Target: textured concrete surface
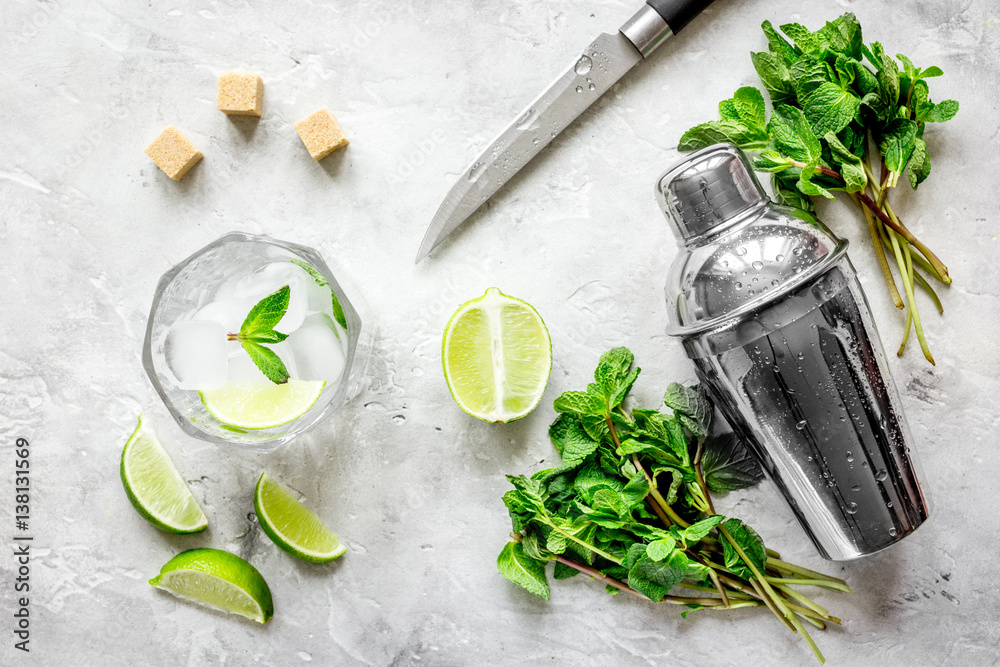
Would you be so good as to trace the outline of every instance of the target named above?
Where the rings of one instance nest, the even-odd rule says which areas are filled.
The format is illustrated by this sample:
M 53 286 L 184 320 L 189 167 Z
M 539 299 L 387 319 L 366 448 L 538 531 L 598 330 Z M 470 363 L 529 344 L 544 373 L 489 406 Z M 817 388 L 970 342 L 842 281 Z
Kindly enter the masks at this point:
M 816 636 L 831 664 L 996 665 L 1000 585 L 994 571 L 1000 527 L 995 508 L 1000 381 L 997 171 L 1000 167 L 1000 16 L 990 0 L 802 3 L 785 0 L 722 0 L 594 106 L 450 242 L 418 267 L 411 262 L 427 223 L 459 170 L 601 30 L 613 30 L 636 10 L 638 1 L 280 2 L 214 0 L 141 3 L 5 0 L 0 11 L 0 282 L 0 554 L 12 552 L 14 440 L 27 437 L 32 448 L 31 654 L 13 650 L 14 560 L 0 555 L 0 664 L 101 665 L 490 664 L 669 665 L 810 664 L 809 650 L 760 610 L 679 619 L 677 610 L 610 596 L 583 577 L 555 583 L 550 604 L 534 598 L 497 575 L 494 562 L 508 532 L 502 473 L 532 471 L 555 456 L 546 436 L 552 397 L 584 384 L 598 353 L 612 345 L 628 344 L 645 370 L 636 395 L 652 404 L 668 381 L 694 379 L 680 345 L 664 336 L 663 282 L 675 248 L 651 195 L 653 179 L 678 157 L 674 147 L 683 129 L 714 116 L 717 101 L 755 80 L 747 52 L 764 48 L 759 22 L 799 20 L 813 27 L 845 10 L 857 11 L 870 39 L 946 71 L 932 83 L 932 98 L 961 100 L 958 118 L 927 133 L 935 171 L 916 196 L 901 186 L 897 210 L 950 267 L 956 283 L 943 292 L 945 318 L 924 307 L 936 368 L 912 351 L 890 363 L 901 391 L 933 504 L 933 520 L 900 546 L 857 563 L 822 562 L 769 485 L 723 498 L 721 510 L 746 518 L 788 559 L 848 578 L 855 595 L 817 594 L 845 624 Z M 334 418 L 270 456 L 219 448 L 184 436 L 160 405 L 139 364 L 142 335 L 155 282 L 164 271 L 199 247 L 234 228 L 313 245 L 360 285 L 378 320 L 377 350 L 363 394 Z M 452 309 L 492 284 L 535 304 L 553 333 L 554 370 L 546 399 L 531 417 L 505 427 L 478 423 L 457 410 L 440 375 L 439 337 Z M 173 554 L 198 545 L 231 549 L 257 565 L 272 586 L 277 614 L 266 628 L 183 604 L 145 584 Z M 132 511 L 118 480 L 119 453 L 139 411 L 145 411 L 210 517 L 210 529 L 197 537 L 161 534 Z M 278 550 L 250 520 L 253 483 L 262 469 L 298 491 L 348 542 L 352 551 L 331 566 L 304 565 Z M 888 302 L 858 217 L 839 201 L 820 210 L 833 229 L 848 237 L 886 344 L 894 350 L 903 322 Z M 266 85 L 262 119 L 228 118 L 215 109 L 216 75 L 226 69 L 260 72 Z M 181 183 L 170 182 L 142 152 L 165 125 L 174 123 L 206 156 Z M 319 164 L 309 158 L 291 124 L 325 104 L 335 113 L 352 145 Z

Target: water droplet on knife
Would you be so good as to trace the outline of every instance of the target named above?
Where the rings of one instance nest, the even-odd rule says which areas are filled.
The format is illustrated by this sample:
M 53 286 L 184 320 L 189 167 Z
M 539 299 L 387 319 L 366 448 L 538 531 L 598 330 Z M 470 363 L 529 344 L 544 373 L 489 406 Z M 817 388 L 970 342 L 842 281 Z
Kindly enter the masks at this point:
M 590 57 L 583 55 L 577 62 L 573 70 L 579 75 L 585 75 L 591 70 L 593 63 Z
M 582 86 L 577 86 L 575 89 L 577 93 L 582 93 L 583 91 L 583 90 Z
M 530 126 L 538 117 L 537 111 L 533 108 L 531 108 L 522 115 L 517 121 L 515 125 L 516 129 L 523 130 Z
M 596 88 L 595 84 L 591 83 L 590 83 L 588 87 L 590 88 L 588 89 L 592 91 L 596 90 Z
M 485 171 L 484 166 L 486 166 L 482 163 L 476 162 L 470 169 L 468 177 L 468 180 L 472 182 L 476 182 L 481 176 Z

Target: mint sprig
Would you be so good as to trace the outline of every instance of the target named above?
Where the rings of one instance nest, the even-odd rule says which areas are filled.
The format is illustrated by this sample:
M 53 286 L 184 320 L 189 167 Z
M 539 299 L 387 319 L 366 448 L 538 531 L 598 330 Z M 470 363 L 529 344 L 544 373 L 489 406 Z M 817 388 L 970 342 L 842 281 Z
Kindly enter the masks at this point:
M 846 582 L 780 560 L 751 527 L 736 518 L 716 514 L 711 494 L 744 488 L 760 482 L 764 474 L 736 435 L 711 436 L 712 405 L 700 388 L 671 383 L 664 394 L 664 410 L 626 409 L 623 403 L 640 373 L 628 348 L 615 348 L 601 356 L 593 380 L 585 391 L 566 392 L 554 401 L 558 416 L 548 433 L 561 458 L 560 465 L 530 475 L 506 476 L 513 487 L 502 496 L 512 521 L 511 541 L 501 551 L 496 563 L 502 576 L 547 600 L 551 595 L 545 567 L 553 560 L 555 580 L 583 573 L 603 583 L 610 594 L 625 593 L 650 601 L 686 606 L 682 616 L 700 609 L 729 610 L 756 606 L 775 614 L 782 624 L 804 637 L 821 662 L 823 657 L 804 628 L 804 622 L 823 629 L 826 623 L 841 623 L 821 606 L 792 587 L 808 585 L 849 592 Z
M 888 291 L 896 307 L 906 310 L 905 332 L 898 353 L 902 355 L 911 329 L 915 331 L 925 357 L 933 364 L 914 297 L 917 287 L 925 290 L 941 313 L 941 303 L 925 275 L 947 285 L 952 283 L 946 265 L 903 224 L 887 197 L 905 172 L 913 190 L 931 174 L 931 163 L 923 136 L 927 124 L 949 121 L 958 111 L 959 103 L 950 99 L 935 104 L 929 99 L 927 79 L 943 75 L 936 65 L 921 69 L 901 53 L 894 60 L 877 41 L 866 45 L 856 16 L 848 12 L 815 31 L 795 23 L 779 26 L 787 39 L 766 20 L 762 25 L 769 51 L 750 54 L 752 63 L 775 109 L 765 123 L 763 96 L 755 87 L 744 87 L 719 105 L 720 120 L 703 123 L 688 130 L 679 141 L 680 150 L 698 149 L 719 142 L 729 142 L 758 153 L 753 168 L 771 174 L 775 198 L 779 203 L 813 211 L 812 196 L 834 199 L 836 191 L 844 192 L 864 217 Z M 894 263 L 904 290 L 901 296 L 890 264 Z
M 290 286 L 285 285 L 256 304 L 247 315 L 238 334 L 228 334 L 228 340 L 238 340 L 258 369 L 270 380 L 276 384 L 286 383 L 290 376 L 283 362 L 273 350 L 264 347 L 265 344 L 273 344 L 281 342 L 289 336 L 273 329 L 278 324 L 287 312 L 290 296 Z

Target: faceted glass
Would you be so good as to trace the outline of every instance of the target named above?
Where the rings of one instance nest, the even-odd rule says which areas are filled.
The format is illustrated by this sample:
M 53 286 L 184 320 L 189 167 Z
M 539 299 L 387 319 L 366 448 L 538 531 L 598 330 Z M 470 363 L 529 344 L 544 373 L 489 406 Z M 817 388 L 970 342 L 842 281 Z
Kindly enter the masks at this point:
M 362 322 L 356 293 L 353 302 L 320 254 L 310 247 L 234 231 L 191 255 L 161 277 L 154 295 L 144 340 L 143 364 L 149 378 L 175 420 L 189 435 L 212 442 L 237 444 L 254 450 L 271 451 L 294 438 L 346 403 L 359 389 L 370 347 L 370 327 Z M 266 356 L 279 358 L 290 376 L 283 389 L 307 387 L 299 393 L 319 396 L 310 407 L 299 399 L 298 408 L 285 413 L 287 421 L 268 413 L 280 402 L 259 398 L 279 386 L 267 378 L 237 335 L 245 318 L 257 303 L 285 286 L 289 286 L 288 308 L 273 329 L 288 337 L 275 343 L 262 344 Z

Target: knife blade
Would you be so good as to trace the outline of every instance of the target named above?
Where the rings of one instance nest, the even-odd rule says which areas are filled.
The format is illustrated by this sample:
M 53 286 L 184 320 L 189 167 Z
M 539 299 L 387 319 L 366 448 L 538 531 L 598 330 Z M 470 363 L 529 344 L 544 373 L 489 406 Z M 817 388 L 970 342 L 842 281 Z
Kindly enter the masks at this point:
M 647 57 L 668 38 L 675 34 L 713 0 L 648 0 L 646 4 L 614 34 L 603 33 L 578 55 L 573 64 L 540 95 L 465 169 L 444 199 L 426 231 L 415 260 L 417 264 L 471 215 L 585 110 L 640 61 Z

